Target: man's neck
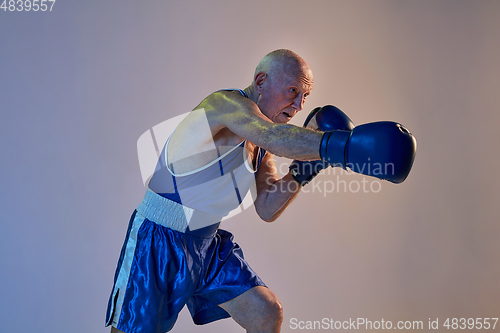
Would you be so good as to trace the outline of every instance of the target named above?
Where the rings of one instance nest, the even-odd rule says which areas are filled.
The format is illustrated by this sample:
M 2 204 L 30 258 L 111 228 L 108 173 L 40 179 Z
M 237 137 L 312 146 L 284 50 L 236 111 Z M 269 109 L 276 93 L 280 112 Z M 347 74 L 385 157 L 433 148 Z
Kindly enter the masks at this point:
M 244 89 L 244 90 L 248 97 L 250 99 L 255 103 L 257 104 L 259 97 L 259 95 L 255 92 L 254 87 L 255 86 L 251 85 Z

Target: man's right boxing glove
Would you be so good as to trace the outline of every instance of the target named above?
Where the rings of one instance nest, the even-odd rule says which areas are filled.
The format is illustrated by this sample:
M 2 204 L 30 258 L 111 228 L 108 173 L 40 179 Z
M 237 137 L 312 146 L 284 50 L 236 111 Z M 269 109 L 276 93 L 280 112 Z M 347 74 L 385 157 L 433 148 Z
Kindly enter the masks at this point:
M 349 117 L 336 107 L 331 105 L 327 105 L 322 107 L 318 107 L 312 110 L 304 122 L 304 127 L 316 130 L 324 131 L 341 130 L 349 131 L 353 129 L 354 125 Z M 327 162 L 320 160 L 305 161 L 293 160 L 289 167 L 290 172 L 296 181 L 300 183 L 303 186 L 308 183 L 324 169 L 330 166 Z
M 344 168 L 349 167 L 352 171 L 396 183 L 404 182 L 410 171 L 416 154 L 416 140 L 413 136 L 405 127 L 398 123 L 387 121 L 364 124 L 356 127 L 351 131 L 338 130 L 324 133 L 320 146 L 320 153 L 321 159 L 331 164 Z

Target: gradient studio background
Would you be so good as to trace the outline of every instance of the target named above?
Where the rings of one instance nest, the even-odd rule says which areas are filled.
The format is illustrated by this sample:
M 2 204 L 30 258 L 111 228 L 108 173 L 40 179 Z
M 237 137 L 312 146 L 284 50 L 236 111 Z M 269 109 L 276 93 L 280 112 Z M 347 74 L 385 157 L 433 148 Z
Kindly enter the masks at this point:
M 418 139 L 418 156 L 408 180 L 400 185 L 383 183 L 379 193 L 302 193 L 293 205 L 273 224 L 262 223 L 251 208 L 225 224 L 245 251 L 246 258 L 285 306 L 283 332 L 291 332 L 290 319 L 307 320 L 365 318 L 372 320 L 422 320 L 426 326 L 430 319 L 500 317 L 499 167 L 500 79 L 500 1 L 473 1 L 239 1 L 79 1 L 57 0 L 51 12 L 0 12 L 1 205 L 0 260 L 0 332 L 109 332 L 103 325 L 112 280 L 130 214 L 142 198 L 144 191 L 136 151 L 137 138 L 146 130 L 163 121 L 192 109 L 203 97 L 220 88 L 246 87 L 251 81 L 255 66 L 264 54 L 276 48 L 290 48 L 306 58 L 315 73 L 315 88 L 303 111 L 292 123 L 301 124 L 311 108 L 332 103 L 344 110 L 357 124 L 381 120 L 396 120 L 406 125 Z M 184 309 L 173 332 L 243 332 L 231 319 L 196 327 Z M 344 175 L 341 180 L 361 182 L 360 175 Z M 324 182 L 337 176 L 322 175 L 315 181 Z

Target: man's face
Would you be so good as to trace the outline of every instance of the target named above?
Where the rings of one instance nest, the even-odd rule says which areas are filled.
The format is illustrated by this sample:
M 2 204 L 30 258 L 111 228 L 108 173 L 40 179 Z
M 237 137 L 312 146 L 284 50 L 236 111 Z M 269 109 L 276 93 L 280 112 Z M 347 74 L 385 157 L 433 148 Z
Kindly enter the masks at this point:
M 302 110 L 306 97 L 311 93 L 313 80 L 310 71 L 303 71 L 299 75 L 282 78 L 275 78 L 268 81 L 257 103 L 260 109 L 269 119 L 275 123 L 288 123 L 294 117 L 296 113 Z

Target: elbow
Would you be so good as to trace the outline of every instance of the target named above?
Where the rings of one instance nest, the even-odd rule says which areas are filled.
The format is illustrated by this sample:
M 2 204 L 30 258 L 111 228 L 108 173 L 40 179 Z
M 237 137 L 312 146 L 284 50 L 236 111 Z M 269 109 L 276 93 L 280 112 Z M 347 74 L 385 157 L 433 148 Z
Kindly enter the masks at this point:
M 270 223 L 276 221 L 279 216 L 280 215 L 275 213 L 273 214 L 272 212 L 268 212 L 257 209 L 256 210 L 256 211 L 259 217 L 264 221 L 268 223 Z
M 262 220 L 268 223 L 271 223 L 277 220 L 278 216 L 260 216 Z
M 278 216 L 264 216 L 260 215 L 261 219 L 266 222 L 269 223 L 271 223 L 277 220 Z

